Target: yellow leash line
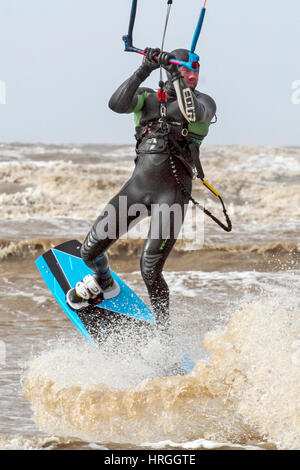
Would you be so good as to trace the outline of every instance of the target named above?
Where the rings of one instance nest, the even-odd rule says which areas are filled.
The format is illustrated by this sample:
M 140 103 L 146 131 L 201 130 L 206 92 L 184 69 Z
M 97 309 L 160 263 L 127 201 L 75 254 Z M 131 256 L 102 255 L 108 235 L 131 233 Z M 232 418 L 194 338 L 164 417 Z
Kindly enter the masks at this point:
M 212 185 L 210 185 L 207 181 L 203 179 L 202 181 L 205 186 L 217 197 L 220 197 L 220 193 L 215 189 L 214 189 Z

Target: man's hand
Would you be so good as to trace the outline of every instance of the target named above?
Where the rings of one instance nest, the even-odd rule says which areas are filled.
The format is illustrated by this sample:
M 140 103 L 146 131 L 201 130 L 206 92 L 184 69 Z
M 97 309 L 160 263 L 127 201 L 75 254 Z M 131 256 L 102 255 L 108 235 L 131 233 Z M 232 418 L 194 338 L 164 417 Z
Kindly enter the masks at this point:
M 172 59 L 176 59 L 175 56 L 167 52 L 165 52 L 161 51 L 158 57 L 158 63 L 168 72 L 173 76 L 174 74 L 178 74 L 179 73 L 178 68 L 179 67 L 175 64 L 170 63 L 171 58 Z
M 158 48 L 146 48 L 144 52 L 146 53 L 145 57 L 144 58 L 142 66 L 150 72 L 159 68 L 160 66 L 158 62 L 154 57 L 158 57 L 160 53 L 160 49 Z

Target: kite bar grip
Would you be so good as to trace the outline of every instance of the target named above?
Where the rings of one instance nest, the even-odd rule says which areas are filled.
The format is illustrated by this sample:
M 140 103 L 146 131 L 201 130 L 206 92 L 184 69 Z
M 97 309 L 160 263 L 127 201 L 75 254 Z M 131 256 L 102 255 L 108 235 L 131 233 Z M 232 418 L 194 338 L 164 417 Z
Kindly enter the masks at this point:
M 146 54 L 142 49 L 136 48 L 136 47 L 132 45 L 130 38 L 127 37 L 129 36 L 123 36 L 123 40 L 125 44 L 125 52 L 133 52 L 146 56 Z M 190 62 L 186 62 L 174 59 L 170 59 L 169 63 L 174 64 L 179 66 L 183 66 L 193 71 L 197 70 L 195 69 L 197 68 L 193 67 L 194 63 L 198 63 L 199 58 L 195 53 L 194 58 L 195 59 L 192 63 Z M 157 55 L 156 57 L 155 55 L 154 59 L 158 59 Z

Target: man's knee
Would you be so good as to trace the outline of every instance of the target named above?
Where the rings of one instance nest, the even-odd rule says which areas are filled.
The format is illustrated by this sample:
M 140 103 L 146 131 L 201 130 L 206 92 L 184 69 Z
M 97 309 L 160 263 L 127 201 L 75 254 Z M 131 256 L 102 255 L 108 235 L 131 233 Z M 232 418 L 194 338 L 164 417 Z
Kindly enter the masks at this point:
M 81 256 L 83 260 L 87 263 L 89 263 L 93 261 L 96 257 L 100 256 L 105 252 L 106 248 L 105 244 L 100 240 L 98 238 L 94 227 L 92 227 L 92 228 L 88 234 L 81 247 Z
M 161 275 L 163 264 L 163 253 L 157 253 L 153 254 L 143 251 L 140 262 L 141 273 L 144 281 L 148 287 L 151 287 Z

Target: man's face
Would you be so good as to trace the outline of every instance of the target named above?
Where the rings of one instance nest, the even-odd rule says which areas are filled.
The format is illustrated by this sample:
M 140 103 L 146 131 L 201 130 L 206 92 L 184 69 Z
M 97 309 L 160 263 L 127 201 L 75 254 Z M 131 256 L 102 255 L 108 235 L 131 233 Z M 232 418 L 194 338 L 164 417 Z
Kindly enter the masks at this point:
M 183 66 L 179 66 L 178 68 L 185 82 L 189 88 L 196 88 L 197 85 L 199 80 L 199 65 L 197 65 L 197 69 L 193 71 Z

